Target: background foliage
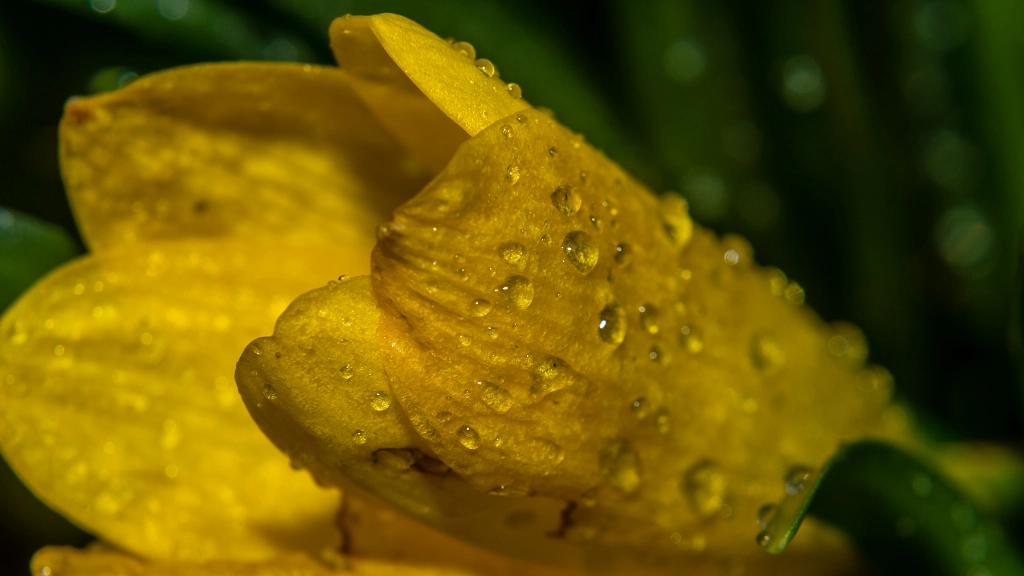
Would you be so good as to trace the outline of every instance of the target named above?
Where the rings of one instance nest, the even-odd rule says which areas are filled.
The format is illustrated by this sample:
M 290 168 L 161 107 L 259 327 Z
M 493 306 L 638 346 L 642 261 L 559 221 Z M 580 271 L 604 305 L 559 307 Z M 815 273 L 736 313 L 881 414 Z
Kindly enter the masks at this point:
M 546 107 L 656 190 L 679 190 L 689 199 L 696 219 L 716 230 L 742 233 L 753 242 L 759 262 L 780 267 L 805 287 L 808 302 L 827 320 L 847 319 L 864 328 L 873 359 L 892 370 L 901 396 L 938 439 L 1017 442 L 1021 439 L 1019 236 L 1024 214 L 1024 4 L 1013 0 L 782 0 L 760 3 L 737 0 L 603 0 L 499 2 L 492 0 L 15 0 L 0 3 L 0 208 L 0 244 L 0 306 L 5 306 L 36 277 L 82 248 L 61 186 L 56 157 L 56 125 L 68 96 L 113 89 L 145 73 L 177 65 L 210 60 L 267 59 L 331 63 L 325 32 L 332 18 L 347 13 L 399 12 L 440 34 L 474 43 L 477 53 L 498 63 L 503 78 L 520 84 L 531 103 Z M 38 503 L 5 468 L 0 477 L 0 572 L 18 573 L 37 546 L 89 540 Z

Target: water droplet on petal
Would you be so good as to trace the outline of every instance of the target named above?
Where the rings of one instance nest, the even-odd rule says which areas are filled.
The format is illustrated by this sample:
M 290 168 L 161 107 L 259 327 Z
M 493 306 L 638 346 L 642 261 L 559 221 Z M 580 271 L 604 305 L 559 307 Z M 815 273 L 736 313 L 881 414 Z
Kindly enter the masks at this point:
M 518 166 L 514 165 L 509 165 L 506 170 L 506 179 L 509 183 L 514 184 L 519 181 L 520 175 L 520 170 Z
M 354 375 L 354 368 L 349 364 L 341 368 L 340 372 L 341 376 L 344 380 L 350 380 Z
M 364 431 L 357 429 L 352 435 L 352 441 L 358 445 L 362 445 L 366 443 L 367 439 Z
M 492 307 L 491 302 L 485 299 L 476 299 L 472 301 L 471 310 L 472 315 L 476 317 L 482 317 L 487 315 L 491 311 Z
M 650 411 L 650 403 L 645 397 L 638 397 L 630 403 L 630 409 L 634 416 L 639 420 L 641 420 L 647 417 Z
M 498 78 L 500 75 L 495 65 L 490 60 L 481 58 L 476 60 L 475 63 L 476 67 L 482 71 L 484 75 L 490 78 Z
M 371 400 L 371 405 L 374 410 L 380 412 L 389 408 L 391 401 L 390 395 L 386 392 L 382 391 L 376 391 Z
M 522 97 L 522 92 L 521 88 L 518 84 L 514 83 L 509 83 L 507 86 L 507 90 L 510 96 L 514 99 L 518 99 Z
M 534 294 L 534 288 L 529 279 L 523 276 L 518 275 L 507 278 L 503 284 L 498 289 L 499 294 L 516 308 L 525 309 L 529 307 L 533 300 Z
M 714 515 L 723 506 L 727 485 L 727 480 L 725 474 L 716 463 L 710 460 L 702 460 L 693 465 L 684 472 L 682 483 L 683 493 L 694 512 L 706 516 Z
M 514 133 L 512 126 L 508 124 L 506 124 L 501 127 L 501 131 L 503 135 L 507 138 L 511 138 Z
M 277 395 L 276 390 L 272 386 L 268 385 L 264 385 L 262 389 L 262 393 L 264 397 L 268 400 L 272 401 L 276 399 Z
M 459 441 L 466 449 L 475 450 L 480 447 L 480 438 L 478 433 L 473 429 L 467 425 L 464 425 L 458 430 L 457 435 Z
M 598 327 L 599 335 L 604 342 L 615 345 L 620 344 L 624 339 L 627 327 L 626 314 L 618 304 L 612 303 L 604 307 L 600 313 Z
M 471 60 L 476 60 L 476 52 L 474 47 L 470 43 L 462 41 L 452 43 L 452 48 L 459 52 Z
M 643 329 L 650 334 L 657 334 L 659 331 L 658 322 L 659 310 L 652 304 L 646 303 L 639 307 L 640 319 L 640 324 Z
M 614 258 L 617 264 L 621 266 L 629 264 L 632 259 L 632 250 L 627 244 L 624 243 L 616 245 Z
M 566 255 L 568 259 L 580 272 L 585 274 L 590 272 L 597 264 L 599 257 L 599 252 L 597 244 L 590 235 L 585 232 L 577 230 L 569 233 L 565 236 L 562 245 L 563 251 Z
M 520 268 L 525 265 L 526 261 L 527 253 L 525 246 L 517 242 L 508 242 L 499 246 L 498 251 L 505 263 L 515 267 Z
M 559 186 L 551 195 L 551 199 L 555 207 L 564 215 L 570 216 L 576 213 L 582 204 L 582 200 L 574 187 L 570 186 Z

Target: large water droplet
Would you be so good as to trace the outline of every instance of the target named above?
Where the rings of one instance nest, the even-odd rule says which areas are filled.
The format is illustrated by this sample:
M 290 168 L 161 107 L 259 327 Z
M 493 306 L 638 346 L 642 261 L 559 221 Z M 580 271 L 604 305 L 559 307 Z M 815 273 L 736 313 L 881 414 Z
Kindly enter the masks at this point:
M 476 60 L 476 52 L 474 47 L 470 43 L 462 41 L 457 41 L 452 44 L 452 48 L 459 52 L 471 60 Z
M 487 315 L 491 311 L 492 307 L 491 302 L 485 299 L 475 299 L 471 305 L 471 314 L 476 317 L 482 317 Z
M 267 400 L 274 401 L 277 397 L 277 393 L 275 389 L 268 384 L 262 387 L 262 394 Z
M 602 472 L 612 487 L 621 492 L 629 494 L 635 492 L 640 486 L 642 477 L 639 457 L 636 451 L 627 440 L 613 440 L 606 445 L 599 455 L 599 460 Z
M 529 307 L 533 300 L 534 294 L 534 288 L 529 279 L 523 276 L 518 275 L 507 278 L 503 284 L 498 289 L 499 294 L 516 308 L 525 309 Z
M 475 65 L 483 72 L 485 76 L 495 78 L 499 77 L 500 75 L 496 67 L 490 60 L 481 58 L 475 61 Z
M 511 125 L 506 124 L 501 127 L 502 134 L 507 138 L 511 138 L 514 134 L 514 131 Z
M 551 200 L 558 211 L 565 215 L 570 216 L 576 213 L 581 206 L 582 200 L 574 187 L 570 186 L 559 186 L 551 195 Z
M 597 244 L 593 240 L 590 235 L 585 232 L 577 230 L 568 233 L 565 237 L 562 244 L 563 251 L 566 255 L 568 259 L 580 272 L 585 274 L 590 272 L 598 262 L 599 256 L 599 250 Z
M 769 332 L 761 332 L 753 335 L 750 344 L 750 356 L 752 364 L 757 370 L 767 373 L 773 372 L 783 366 L 785 362 L 785 354 L 775 335 Z
M 527 252 L 525 246 L 517 242 L 508 242 L 500 245 L 498 249 L 500 255 L 505 263 L 515 267 L 520 268 L 525 265 L 527 257 Z
M 514 99 L 518 99 L 522 97 L 522 89 L 518 84 L 514 83 L 509 83 L 507 86 L 507 90 L 510 96 Z
M 659 311 L 653 304 L 645 303 L 639 307 L 640 319 L 640 324 L 643 329 L 650 334 L 657 334 L 659 331 L 658 321 Z
M 467 425 L 464 425 L 458 430 L 457 435 L 459 441 L 466 449 L 475 450 L 480 447 L 480 438 L 478 433 L 472 428 Z
M 345 380 L 351 380 L 354 375 L 354 369 L 350 363 L 341 368 L 340 373 L 341 377 Z
M 697 513 L 706 516 L 714 515 L 723 506 L 727 485 L 727 480 L 725 474 L 717 464 L 710 460 L 703 460 L 693 465 L 685 471 L 682 481 L 683 493 L 692 509 Z
M 381 391 L 376 391 L 371 400 L 371 406 L 376 411 L 383 411 L 390 407 L 391 400 L 390 396 L 387 392 Z
M 617 345 L 623 341 L 626 333 L 627 325 L 626 316 L 624 310 L 616 304 L 612 303 L 604 307 L 600 313 L 598 326 L 599 334 L 602 340 L 610 344 Z
M 813 470 L 805 466 L 794 466 L 786 475 L 784 487 L 785 491 L 788 496 L 795 496 L 804 491 L 807 487 L 811 478 Z
M 499 413 L 506 413 L 511 407 L 513 402 L 511 394 L 503 388 L 491 383 L 485 382 L 482 391 L 482 398 L 489 407 Z

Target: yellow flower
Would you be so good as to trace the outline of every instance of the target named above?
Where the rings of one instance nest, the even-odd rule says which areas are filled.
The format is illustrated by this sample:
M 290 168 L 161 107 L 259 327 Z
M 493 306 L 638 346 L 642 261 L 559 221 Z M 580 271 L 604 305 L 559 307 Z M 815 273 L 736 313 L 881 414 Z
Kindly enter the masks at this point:
M 882 368 L 863 368 L 867 347 L 854 327 L 825 325 L 802 305 L 802 290 L 779 272 L 755 267 L 749 247 L 739 238 L 718 239 L 691 223 L 684 202 L 672 194 L 659 200 L 609 160 L 529 103 L 466 43 L 448 43 L 398 15 L 340 18 L 330 30 L 340 68 L 261 64 L 203 65 L 156 73 L 114 93 L 69 102 L 60 132 L 64 182 L 91 254 L 48 275 L 7 312 L 0 326 L 0 447 L 13 468 L 44 501 L 121 552 L 44 549 L 33 562 L 45 574 L 359 573 L 576 573 L 598 564 L 631 573 L 687 570 L 690 574 L 761 573 L 848 573 L 858 566 L 842 537 L 810 522 L 790 551 L 775 558 L 756 546 L 758 508 L 783 498 L 786 473 L 820 466 L 842 440 L 869 435 L 900 437 L 903 429 L 885 425 L 890 379 Z M 346 487 L 345 504 L 338 515 L 338 494 L 292 468 L 308 468 L 321 484 Z M 458 538 L 443 535 L 392 512 L 381 502 Z M 268 436 L 290 456 L 282 455 L 254 425 L 246 405 Z

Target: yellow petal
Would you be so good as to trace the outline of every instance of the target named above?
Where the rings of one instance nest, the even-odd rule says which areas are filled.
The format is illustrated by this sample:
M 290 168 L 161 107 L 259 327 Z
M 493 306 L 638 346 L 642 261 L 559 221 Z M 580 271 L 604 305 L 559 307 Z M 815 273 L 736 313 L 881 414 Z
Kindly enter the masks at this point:
M 340 66 L 353 76 L 353 86 L 386 126 L 429 166 L 438 172 L 445 166 L 459 144 L 499 119 L 530 107 L 523 99 L 513 95 L 497 73 L 486 74 L 480 67 L 482 62 L 462 51 L 409 19 L 393 14 L 382 14 L 368 17 L 348 16 L 335 20 L 330 29 L 331 45 Z
M 352 90 L 347 75 L 335 68 L 292 64 L 245 63 L 190 66 L 149 75 L 116 92 L 69 101 L 60 127 L 62 172 L 80 230 L 92 250 L 161 239 L 230 237 L 265 238 L 272 235 L 280 241 L 331 243 L 361 250 L 371 248 L 375 228 L 398 203 L 416 193 L 431 175 L 376 121 Z
M 346 566 L 331 568 L 304 555 L 294 554 L 258 563 L 219 561 L 199 564 L 180 562 L 146 562 L 116 551 L 100 550 L 85 551 L 66 547 L 48 547 L 37 552 L 32 561 L 33 574 L 47 576 L 299 576 L 470 576 L 470 572 L 449 568 L 425 567 L 385 561 L 367 561 L 349 562 Z
M 834 332 L 802 304 L 802 290 L 776 271 L 756 267 L 747 244 L 736 237 L 722 241 L 691 223 L 682 200 L 671 195 L 658 199 L 615 165 L 541 112 L 519 113 L 480 132 L 457 152 L 450 165 L 417 197 L 399 209 L 373 254 L 374 289 L 382 305 L 379 337 L 390 388 L 422 437 L 444 462 L 482 491 L 506 487 L 577 503 L 564 514 L 565 525 L 597 549 L 612 547 L 719 558 L 756 552 L 757 510 L 782 498 L 788 471 L 801 466 L 819 467 L 844 439 L 887 433 L 882 424 L 889 383 L 880 371 L 863 371 L 844 332 Z M 806 528 L 798 541 L 815 542 L 815 530 Z
M 129 551 L 152 558 L 261 560 L 282 550 L 315 549 L 332 543 L 331 515 L 338 496 L 315 486 L 307 474 L 297 472 L 253 424 L 232 381 L 237 351 L 256 335 L 270 331 L 274 319 L 297 293 L 341 270 L 365 271 L 364 257 L 325 247 L 308 256 L 285 248 L 248 243 L 190 242 L 128 247 L 86 257 L 61 268 L 35 286 L 3 316 L 0 329 L 0 448 L 16 472 L 43 500 L 87 530 Z
M 357 492 L 382 498 L 404 513 L 470 542 L 517 557 L 564 564 L 578 561 L 578 551 L 548 534 L 559 530 L 563 502 L 541 498 L 510 498 L 485 494 L 465 482 L 440 461 L 414 429 L 389 391 L 375 333 L 379 313 L 366 276 L 315 290 L 298 298 L 278 321 L 273 337 L 256 339 L 242 354 L 236 373 L 239 389 L 251 413 L 264 432 L 296 462 L 308 468 L 322 483 L 342 486 L 348 494 Z M 528 523 L 507 521 L 511 518 L 529 518 Z

